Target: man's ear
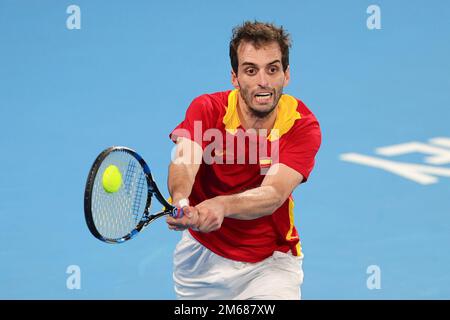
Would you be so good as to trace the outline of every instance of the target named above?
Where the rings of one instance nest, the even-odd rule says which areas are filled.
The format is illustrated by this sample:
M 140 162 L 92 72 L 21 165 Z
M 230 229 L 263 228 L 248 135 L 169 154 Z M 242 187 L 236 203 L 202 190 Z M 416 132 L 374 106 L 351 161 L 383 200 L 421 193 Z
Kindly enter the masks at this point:
M 232 85 L 233 85 L 235 89 L 239 89 L 240 88 L 236 73 L 235 73 L 233 69 L 231 72 L 231 79 Z
M 289 84 L 290 78 L 290 66 L 288 65 L 285 72 L 284 71 L 284 76 L 285 78 L 283 87 L 285 87 Z

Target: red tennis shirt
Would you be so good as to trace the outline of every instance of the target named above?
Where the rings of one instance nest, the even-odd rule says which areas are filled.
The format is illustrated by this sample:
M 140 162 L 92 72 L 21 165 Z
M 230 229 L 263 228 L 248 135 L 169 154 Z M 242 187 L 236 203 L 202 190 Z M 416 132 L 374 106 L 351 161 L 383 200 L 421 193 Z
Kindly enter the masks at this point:
M 253 130 L 245 130 L 241 125 L 238 114 L 237 105 L 239 90 L 234 90 L 202 95 L 193 100 L 186 112 L 185 119 L 170 133 L 170 137 L 175 143 L 178 137 L 185 137 L 197 142 L 203 149 L 204 155 L 189 198 L 190 204 L 195 206 L 205 200 L 221 195 L 231 195 L 260 186 L 269 167 L 276 163 L 282 163 L 299 172 L 304 178 L 302 183 L 306 182 L 314 166 L 315 158 L 321 143 L 321 133 L 318 121 L 311 111 L 299 100 L 287 94 L 282 95 L 278 104 L 277 116 L 272 130 L 265 135 L 258 134 Z M 258 262 L 272 255 L 274 251 L 291 252 L 297 256 L 302 255 L 299 236 L 294 224 L 294 201 L 291 194 L 284 204 L 270 215 L 251 220 L 241 220 L 225 217 L 220 229 L 207 234 L 189 229 L 193 237 L 208 249 L 219 255 L 233 260 L 247 262 Z

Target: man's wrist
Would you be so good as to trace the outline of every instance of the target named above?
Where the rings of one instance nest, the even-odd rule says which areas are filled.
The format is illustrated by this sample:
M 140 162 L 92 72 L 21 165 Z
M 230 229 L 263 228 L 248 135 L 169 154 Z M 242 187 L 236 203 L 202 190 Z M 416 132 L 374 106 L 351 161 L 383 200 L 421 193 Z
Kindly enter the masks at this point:
M 216 199 L 222 205 L 224 212 L 224 217 L 228 217 L 231 213 L 230 207 L 231 201 L 231 196 L 217 196 Z
M 187 198 L 183 198 L 178 201 L 178 206 L 181 208 L 188 206 L 189 206 L 189 199 Z
M 188 196 L 185 195 L 180 193 L 175 193 L 172 197 L 172 204 L 175 205 L 179 205 L 180 203 L 180 201 L 185 200 L 183 201 L 184 203 L 187 199 L 188 206 L 189 204 Z

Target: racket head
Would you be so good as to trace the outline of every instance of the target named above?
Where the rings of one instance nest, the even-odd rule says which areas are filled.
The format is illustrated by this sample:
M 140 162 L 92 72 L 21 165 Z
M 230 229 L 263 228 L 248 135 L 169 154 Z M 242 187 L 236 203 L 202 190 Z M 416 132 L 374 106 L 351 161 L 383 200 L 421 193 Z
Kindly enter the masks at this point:
M 152 198 L 152 192 L 156 187 L 151 175 L 150 169 L 141 156 L 128 147 L 115 146 L 106 149 L 98 155 L 91 168 L 86 182 L 84 202 L 85 219 L 90 232 L 99 240 L 109 243 L 122 243 L 136 236 L 149 220 L 148 216 Z M 107 192 L 102 183 L 102 177 L 106 168 L 112 164 L 119 169 L 122 179 L 119 190 L 115 192 Z

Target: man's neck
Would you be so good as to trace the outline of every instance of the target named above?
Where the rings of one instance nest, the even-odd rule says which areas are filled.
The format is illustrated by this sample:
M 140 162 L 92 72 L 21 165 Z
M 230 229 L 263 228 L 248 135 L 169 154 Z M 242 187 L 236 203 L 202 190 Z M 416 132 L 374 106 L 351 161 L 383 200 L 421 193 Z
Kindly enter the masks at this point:
M 239 118 L 242 126 L 245 130 L 251 129 L 258 130 L 265 129 L 269 133 L 273 127 L 277 116 L 278 107 L 275 108 L 272 113 L 270 113 L 267 117 L 263 118 L 259 118 L 253 115 L 245 103 L 243 99 L 239 95 L 238 102 L 238 106 L 237 106 Z

